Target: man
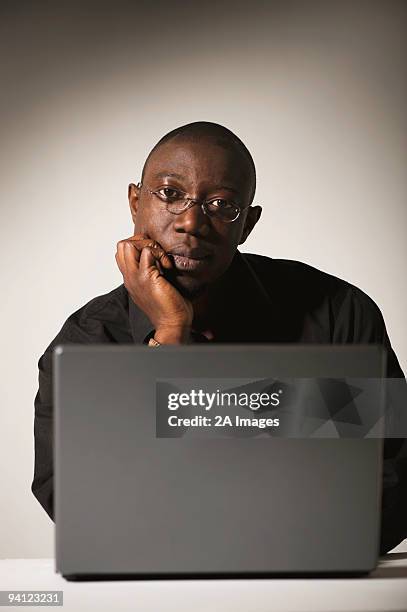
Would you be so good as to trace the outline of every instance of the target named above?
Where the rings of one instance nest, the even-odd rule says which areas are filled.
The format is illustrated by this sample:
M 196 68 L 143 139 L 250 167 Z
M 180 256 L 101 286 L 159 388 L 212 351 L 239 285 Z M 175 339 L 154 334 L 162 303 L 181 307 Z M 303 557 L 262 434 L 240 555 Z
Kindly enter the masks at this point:
M 147 343 L 154 346 L 195 342 L 340 343 L 380 343 L 388 350 L 388 377 L 404 377 L 389 340 L 380 310 L 370 297 L 351 284 L 300 262 L 274 259 L 254 254 L 241 254 L 236 247 L 243 244 L 261 216 L 261 207 L 252 205 L 256 186 L 255 166 L 249 151 L 233 133 L 220 125 L 206 122 L 196 122 L 174 130 L 162 138 L 149 154 L 144 166 L 140 184 L 129 184 L 128 196 L 135 234 L 117 244 L 116 258 L 124 283 L 109 293 L 95 298 L 71 315 L 39 360 L 39 388 L 35 401 L 35 470 L 32 491 L 49 515 L 53 519 L 52 410 L 52 349 L 58 343 Z M 407 464 L 405 442 L 397 438 L 385 441 L 385 458 L 381 553 L 387 552 L 407 536 Z

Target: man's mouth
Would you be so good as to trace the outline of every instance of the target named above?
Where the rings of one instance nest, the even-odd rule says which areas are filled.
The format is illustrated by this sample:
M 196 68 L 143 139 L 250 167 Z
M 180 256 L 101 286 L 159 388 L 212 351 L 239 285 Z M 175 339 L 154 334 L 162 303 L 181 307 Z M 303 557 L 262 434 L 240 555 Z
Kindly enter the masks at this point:
M 177 270 L 184 271 L 194 271 L 203 269 L 208 263 L 212 256 L 208 255 L 204 257 L 193 257 L 176 254 L 172 254 L 168 253 L 174 264 Z
M 189 248 L 184 245 L 173 248 L 173 252 L 169 251 L 167 252 L 173 262 L 176 269 L 182 271 L 198 271 L 204 268 L 213 255 L 208 249 L 203 247 Z

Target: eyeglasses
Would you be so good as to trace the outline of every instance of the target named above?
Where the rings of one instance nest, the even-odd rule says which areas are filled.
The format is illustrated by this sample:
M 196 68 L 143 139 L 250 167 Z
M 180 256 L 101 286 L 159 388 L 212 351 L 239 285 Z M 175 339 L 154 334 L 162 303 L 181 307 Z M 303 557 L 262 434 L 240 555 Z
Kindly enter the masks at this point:
M 247 209 L 250 205 L 240 209 L 232 200 L 220 198 L 215 198 L 208 200 L 199 200 L 187 197 L 185 193 L 172 187 L 163 187 L 157 190 L 151 190 L 146 187 L 140 182 L 137 185 L 138 189 L 144 187 L 148 193 L 155 196 L 165 203 L 167 211 L 173 214 L 181 214 L 196 204 L 200 204 L 203 213 L 211 217 L 218 219 L 223 222 L 228 223 L 236 221 L 243 210 Z

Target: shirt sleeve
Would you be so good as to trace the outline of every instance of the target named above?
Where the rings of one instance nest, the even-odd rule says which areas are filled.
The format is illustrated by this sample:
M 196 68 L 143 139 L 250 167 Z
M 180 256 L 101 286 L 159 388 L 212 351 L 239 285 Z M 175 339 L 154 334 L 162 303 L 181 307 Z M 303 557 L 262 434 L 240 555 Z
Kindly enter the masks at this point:
M 54 347 L 60 344 L 83 344 L 111 342 L 111 339 L 107 336 L 102 321 L 90 316 L 91 306 L 87 306 L 72 314 L 38 360 L 38 389 L 34 401 L 34 449 L 35 455 L 33 480 L 31 486 L 31 491 L 52 520 L 54 520 L 53 467 L 53 383 L 52 360 Z
M 384 443 L 383 478 L 380 554 L 384 554 L 396 546 L 407 537 L 407 439 L 401 438 L 385 438 Z M 390 341 L 382 314 L 376 303 L 366 294 L 358 288 L 352 286 L 341 303 L 341 307 L 337 315 L 333 339 L 335 343 L 345 342 L 358 343 L 379 343 L 386 349 L 387 357 L 387 378 L 405 378 L 396 355 Z M 407 410 L 407 388 L 403 386 L 406 391 L 403 395 L 403 405 L 406 397 L 406 405 L 401 408 Z
M 51 364 L 52 358 L 51 351 L 47 350 L 40 358 L 38 362 L 39 375 L 38 376 L 39 387 L 34 402 L 35 409 L 34 424 L 34 444 L 35 452 L 34 475 L 31 490 L 41 505 L 45 510 L 52 520 L 54 519 L 53 496 L 53 417 L 52 394 L 52 369 Z

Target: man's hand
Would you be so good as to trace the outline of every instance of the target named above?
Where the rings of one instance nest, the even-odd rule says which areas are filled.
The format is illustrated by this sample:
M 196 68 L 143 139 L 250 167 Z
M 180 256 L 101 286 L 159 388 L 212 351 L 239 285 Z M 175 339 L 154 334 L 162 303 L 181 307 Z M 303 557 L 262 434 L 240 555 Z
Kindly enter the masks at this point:
M 163 275 L 163 271 L 172 269 L 173 265 L 169 257 L 158 243 L 145 235 L 138 234 L 129 238 L 117 242 L 116 262 L 123 276 L 126 289 L 133 300 L 147 315 L 155 328 L 155 337 L 158 342 L 167 343 L 188 343 L 193 317 L 193 308 L 191 302 L 183 297 L 180 293 Z

